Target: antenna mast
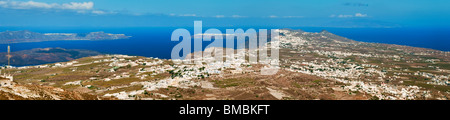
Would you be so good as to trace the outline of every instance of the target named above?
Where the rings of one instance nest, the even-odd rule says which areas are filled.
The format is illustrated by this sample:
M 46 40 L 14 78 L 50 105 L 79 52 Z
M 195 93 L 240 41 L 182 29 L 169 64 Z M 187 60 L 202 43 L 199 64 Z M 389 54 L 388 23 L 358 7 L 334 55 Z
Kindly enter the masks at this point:
M 10 45 L 8 44 L 7 48 L 7 52 L 8 56 L 7 54 L 8 60 L 8 66 L 10 66 L 10 57 L 11 59 L 10 50 Z

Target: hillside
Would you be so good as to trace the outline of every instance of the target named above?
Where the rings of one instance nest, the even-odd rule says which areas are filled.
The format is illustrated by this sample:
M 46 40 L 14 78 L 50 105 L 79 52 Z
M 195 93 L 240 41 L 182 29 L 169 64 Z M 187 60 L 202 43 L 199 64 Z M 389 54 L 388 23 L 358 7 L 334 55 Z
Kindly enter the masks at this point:
M 174 64 L 175 60 L 171 60 L 123 55 L 101 55 L 81 58 L 66 62 L 56 63 L 34 66 L 21 67 L 8 69 L 9 72 L 14 73 L 14 81 L 21 85 L 49 86 L 75 92 L 107 98 L 111 97 L 117 99 L 128 100 L 165 100 L 169 99 L 186 100 L 194 99 L 199 100 L 212 100 L 216 99 L 233 100 L 281 100 L 285 99 L 304 100 L 349 100 L 369 99 L 378 100 L 382 99 L 397 100 L 448 100 L 450 92 L 449 79 L 450 67 L 449 53 L 435 50 L 405 46 L 360 42 L 352 40 L 324 31 L 317 33 L 313 33 L 296 30 L 282 29 L 280 33 L 280 41 L 267 44 L 280 44 L 280 68 L 275 75 L 261 75 L 261 69 L 268 65 L 258 64 L 251 64 L 234 60 L 222 62 L 211 62 L 214 58 L 208 57 L 197 64 Z M 208 48 L 204 52 L 224 52 L 219 48 Z M 237 55 L 245 55 L 251 53 L 245 52 Z

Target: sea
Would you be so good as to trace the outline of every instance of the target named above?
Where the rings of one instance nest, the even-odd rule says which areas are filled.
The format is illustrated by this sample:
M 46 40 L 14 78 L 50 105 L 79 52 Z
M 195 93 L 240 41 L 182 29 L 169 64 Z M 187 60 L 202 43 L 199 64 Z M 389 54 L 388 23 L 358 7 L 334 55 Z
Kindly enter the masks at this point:
M 184 27 L 139 27 L 117 28 L 99 27 L 95 28 L 53 27 L 52 28 L 46 27 L 0 27 L 0 31 L 4 31 L 8 30 L 12 31 L 21 30 L 28 30 L 41 33 L 86 33 L 90 32 L 103 31 L 107 33 L 121 34 L 125 34 L 132 37 L 130 39 L 116 40 L 82 41 L 84 40 L 34 42 L 26 43 L 11 43 L 11 51 L 30 50 L 28 49 L 39 48 L 58 47 L 68 49 L 83 49 L 96 51 L 107 54 L 121 54 L 137 56 L 154 57 L 166 59 L 170 59 L 172 50 L 172 48 L 180 42 L 175 41 L 171 41 L 172 32 L 176 29 L 182 28 Z M 337 28 L 315 27 L 293 27 L 289 29 L 301 29 L 307 32 L 319 32 L 323 30 L 326 30 L 337 35 L 358 41 L 377 43 L 382 43 L 403 45 L 434 49 L 444 51 L 450 51 L 450 28 Z M 252 28 L 257 30 L 260 29 L 274 29 L 276 28 L 250 27 L 239 27 L 245 30 Z M 0 52 L 7 52 L 7 44 L 0 44 Z M 216 27 L 224 33 L 228 29 L 239 29 L 237 28 L 232 28 Z M 189 30 L 193 35 L 193 28 L 186 27 L 185 29 Z M 209 29 L 215 27 L 204 27 L 203 31 Z M 204 46 L 212 42 L 204 42 Z

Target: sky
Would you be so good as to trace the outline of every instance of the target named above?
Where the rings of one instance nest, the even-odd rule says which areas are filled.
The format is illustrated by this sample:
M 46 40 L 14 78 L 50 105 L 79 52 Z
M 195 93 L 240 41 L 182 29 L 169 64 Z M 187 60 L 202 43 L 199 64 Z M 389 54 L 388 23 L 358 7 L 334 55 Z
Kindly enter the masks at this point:
M 150 26 L 169 27 L 192 26 L 194 20 L 202 20 L 205 26 L 259 26 L 282 27 L 346 27 L 350 28 L 355 27 L 450 27 L 450 11 L 450 0 L 31 0 L 0 0 L 0 26 L 39 26 L 74 27 L 143 27 Z

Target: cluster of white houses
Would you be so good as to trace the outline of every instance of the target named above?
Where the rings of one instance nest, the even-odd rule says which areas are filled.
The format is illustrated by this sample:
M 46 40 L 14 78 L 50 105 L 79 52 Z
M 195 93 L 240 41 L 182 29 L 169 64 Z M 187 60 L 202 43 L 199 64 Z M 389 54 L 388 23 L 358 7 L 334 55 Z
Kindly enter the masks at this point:
M 387 71 L 376 65 L 366 64 L 363 63 L 359 64 L 351 63 L 342 58 L 350 56 L 359 56 L 365 58 L 387 58 L 395 60 L 401 59 L 401 56 L 395 55 L 381 55 L 373 53 L 368 54 L 349 52 L 342 51 L 331 47 L 321 47 L 325 50 L 315 50 L 301 49 L 311 47 L 311 44 L 319 45 L 321 41 L 307 41 L 301 35 L 316 34 L 318 33 L 300 33 L 288 30 L 280 30 L 284 37 L 280 37 L 282 47 L 294 49 L 299 49 L 294 53 L 318 54 L 329 58 L 325 60 L 319 60 L 300 61 L 283 60 L 284 63 L 289 63 L 286 69 L 290 71 L 313 75 L 328 79 L 335 80 L 344 83 L 349 84 L 342 87 L 344 89 L 348 91 L 357 91 L 366 93 L 379 98 L 380 99 L 414 99 L 418 97 L 431 97 L 430 92 L 426 90 L 424 90 L 417 86 L 393 85 L 384 83 L 385 80 L 393 80 L 397 79 L 386 75 Z M 432 78 L 432 84 L 444 85 L 448 83 L 444 83 L 448 80 L 448 76 L 440 76 L 427 73 L 416 73 L 416 75 L 424 76 L 428 78 Z M 340 45 L 353 44 L 351 43 L 346 43 Z M 334 47 L 339 45 L 330 45 Z

